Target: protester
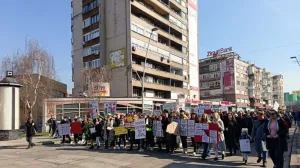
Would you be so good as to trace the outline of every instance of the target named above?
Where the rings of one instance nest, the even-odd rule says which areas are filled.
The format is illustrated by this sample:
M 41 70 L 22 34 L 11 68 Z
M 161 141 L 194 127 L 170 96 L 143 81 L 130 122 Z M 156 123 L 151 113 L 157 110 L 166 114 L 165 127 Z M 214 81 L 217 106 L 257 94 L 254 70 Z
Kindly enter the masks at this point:
M 225 155 L 226 147 L 224 134 L 224 130 L 225 130 L 223 121 L 221 120 L 219 115 L 218 113 L 214 113 L 212 114 L 213 118 L 213 123 L 217 123 L 219 128 L 220 141 L 219 144 L 214 144 L 214 148 L 215 156 L 214 161 L 218 161 L 218 152 L 220 151 L 222 154 L 222 160 L 224 159 Z
M 238 144 L 236 140 L 238 135 L 239 138 L 239 134 L 237 134 L 237 122 L 235 118 L 231 112 L 227 114 L 227 123 L 224 123 L 225 129 L 224 133 L 226 141 L 226 146 L 229 150 L 229 156 L 232 156 L 234 151 L 234 153 L 235 155 L 238 148 Z
M 96 139 L 97 149 L 100 149 L 101 144 L 100 139 L 102 138 L 100 138 L 102 133 L 102 129 L 103 127 L 101 123 L 99 118 L 96 118 L 94 124 L 95 122 L 95 131 L 96 131 L 95 135 Z
M 118 145 L 117 149 L 120 149 L 121 145 L 122 140 L 123 141 L 124 147 L 122 148 L 126 149 L 126 140 L 125 136 L 127 135 L 123 134 L 121 135 L 119 135 L 118 140 Z M 120 125 L 118 126 L 123 127 L 125 126 L 125 116 L 121 116 L 120 119 Z
M 153 119 L 151 117 L 147 116 L 146 116 L 145 120 L 146 126 L 146 148 L 149 148 L 150 146 L 150 151 L 153 151 L 154 143 L 153 128 L 152 130 L 153 124 Z
M 298 132 L 300 132 L 300 108 L 298 108 L 294 113 L 296 125 L 297 125 Z
M 206 158 L 206 157 L 210 157 L 209 144 L 209 143 L 202 142 L 204 149 L 201 157 L 204 161 Z M 210 121 L 207 114 L 203 114 L 201 119 L 200 122 L 200 123 L 205 124 L 203 123 L 208 124 L 212 122 Z
M 52 120 L 51 129 L 52 127 L 52 132 L 51 137 L 55 137 L 54 136 L 57 131 L 57 123 L 56 118 L 53 117 Z
M 36 127 L 35 123 L 34 123 L 32 118 L 29 118 L 26 123 L 25 125 L 26 137 L 26 141 L 28 142 L 28 146 L 27 149 L 32 148 L 34 145 L 34 143 L 32 143 L 32 138 L 35 134 L 35 131 L 37 131 L 37 127 Z
M 61 135 L 63 136 L 62 143 L 63 145 L 65 142 L 65 137 L 67 137 L 68 138 L 70 143 L 71 143 L 71 139 L 70 135 Z M 69 123 L 69 119 L 68 121 L 66 117 L 64 118 L 63 119 L 60 124 L 68 124 Z
M 164 141 L 164 137 L 156 137 L 157 145 L 158 143 L 159 151 L 157 152 L 161 152 L 162 150 L 162 145 Z M 161 115 L 157 117 L 157 120 L 161 122 L 162 122 L 163 118 L 163 116 Z
M 241 140 L 245 140 L 245 139 L 250 141 L 251 138 L 249 134 L 248 135 L 248 130 L 244 131 L 242 131 L 241 136 L 238 138 Z M 241 151 L 241 152 L 243 159 L 244 162 L 247 166 L 248 162 L 248 157 L 251 151 Z
M 183 149 L 183 153 L 186 154 L 187 154 L 188 150 L 187 152 L 187 136 L 180 136 L 182 144 Z M 188 120 L 188 117 L 185 115 L 185 111 L 181 110 L 180 113 L 180 120 Z
M 49 127 L 49 138 L 51 135 L 51 129 L 53 133 L 55 130 L 52 129 L 53 118 L 52 114 L 50 118 L 47 122 L 47 123 Z M 52 134 L 52 136 L 53 136 L 53 135 Z
M 89 149 L 94 149 L 94 142 L 96 138 L 96 134 L 95 125 L 92 119 L 93 118 L 89 118 L 87 119 L 88 121 L 85 125 L 85 137 L 87 141 L 90 141 L 91 145 Z
M 269 111 L 270 118 L 265 129 L 266 139 L 266 144 L 267 148 L 269 151 L 269 155 L 272 160 L 274 167 L 279 168 L 283 168 L 284 160 L 283 155 L 285 150 L 286 152 L 287 148 L 287 144 L 286 133 L 287 131 L 285 126 L 283 120 L 279 118 L 278 113 L 274 110 Z
M 110 146 L 114 148 L 115 146 L 115 144 L 113 132 L 114 130 L 113 131 L 114 127 L 113 129 L 114 121 L 114 119 L 113 119 L 111 114 L 109 114 L 111 113 L 107 114 L 107 118 L 105 123 L 105 127 L 104 131 L 105 130 L 104 134 L 105 136 L 104 135 L 105 143 L 105 149 L 108 149 L 109 142 L 110 140 Z
M 265 128 L 267 120 L 265 119 L 265 115 L 264 111 L 258 111 L 258 120 L 255 121 L 253 127 L 252 131 L 252 135 L 251 136 L 254 141 L 255 148 L 258 158 L 257 163 L 260 163 L 262 159 L 263 160 L 263 164 L 262 167 L 266 167 L 267 157 L 267 151 L 265 139 Z
M 196 156 L 197 148 L 198 150 L 198 144 L 200 143 L 195 142 L 194 137 L 191 137 L 191 139 L 193 147 L 193 155 Z M 200 122 L 198 118 L 196 113 L 192 113 L 191 116 L 190 120 L 194 120 L 196 122 L 194 123 L 199 123 Z
M 75 144 L 77 144 L 79 139 L 79 134 L 75 133 L 77 134 L 74 134 L 74 140 Z M 74 117 L 74 121 L 72 122 L 78 122 L 78 117 L 76 114 Z
M 169 118 L 169 114 L 167 110 L 164 110 L 162 122 L 162 127 L 164 135 L 164 143 L 166 146 L 166 153 L 169 153 L 170 151 L 169 135 L 166 131 L 167 130 L 167 126 L 171 123 Z M 172 151 L 171 151 L 172 153 L 174 152 Z

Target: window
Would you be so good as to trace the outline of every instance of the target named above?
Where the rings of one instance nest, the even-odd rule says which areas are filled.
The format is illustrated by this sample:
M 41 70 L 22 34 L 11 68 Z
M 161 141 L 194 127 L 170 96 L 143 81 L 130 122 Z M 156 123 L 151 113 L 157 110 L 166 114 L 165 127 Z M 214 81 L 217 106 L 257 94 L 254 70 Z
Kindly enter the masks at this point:
M 95 15 L 83 21 L 83 28 L 85 28 L 95 23 L 99 22 L 100 18 L 100 15 L 98 14 Z
M 86 48 L 84 48 L 83 52 L 84 56 L 83 54 L 84 58 L 86 56 L 88 56 L 92 54 L 97 54 L 95 55 L 99 54 L 100 48 L 100 44 L 96 44 L 96 45 Z
M 97 8 L 99 6 L 99 2 L 98 1 L 100 0 L 95 0 L 90 3 L 84 6 L 83 7 L 82 12 L 83 14 L 88 12 L 95 8 Z
M 83 36 L 83 41 L 86 42 L 95 38 L 99 37 L 100 34 L 99 29 L 95 29 L 97 30 L 94 30 L 88 33 Z
M 244 95 L 245 93 L 245 91 L 241 91 L 241 94 Z
M 84 63 L 84 68 L 95 68 L 100 67 L 100 59 L 96 59 L 91 61 L 85 62 Z
M 240 85 L 240 81 L 237 81 L 237 85 Z
M 133 89 L 133 96 L 141 96 L 141 91 L 138 89 Z
M 245 86 L 245 82 L 241 82 L 241 86 Z
M 164 92 L 156 92 L 155 95 L 155 97 L 160 98 L 164 98 Z
M 186 42 L 187 40 L 186 36 L 182 35 L 182 41 Z
M 236 94 L 240 94 L 240 90 L 236 90 Z
M 144 28 L 144 27 L 133 22 L 131 24 L 131 30 L 137 33 L 152 39 L 153 40 L 158 41 L 158 36 L 156 32 L 153 32 L 149 29 Z
M 237 99 L 237 102 L 240 102 L 240 99 Z

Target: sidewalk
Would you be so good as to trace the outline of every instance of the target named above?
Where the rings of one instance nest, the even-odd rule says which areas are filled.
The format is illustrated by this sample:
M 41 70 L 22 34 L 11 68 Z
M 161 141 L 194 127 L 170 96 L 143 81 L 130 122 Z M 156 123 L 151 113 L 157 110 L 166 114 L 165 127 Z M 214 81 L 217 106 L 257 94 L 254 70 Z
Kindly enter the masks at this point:
M 300 168 L 300 131 L 299 133 L 297 129 L 296 131 L 293 138 L 292 142 L 291 153 L 290 168 Z
M 28 146 L 28 144 L 26 140 L 26 137 L 22 137 L 21 139 L 8 141 L 0 141 L 0 149 L 14 148 L 19 147 L 23 147 Z M 49 145 L 53 144 L 58 141 L 60 142 L 60 139 L 55 139 L 51 137 L 43 136 L 35 136 L 37 137 L 33 137 L 33 144 L 34 142 L 36 146 L 45 145 Z

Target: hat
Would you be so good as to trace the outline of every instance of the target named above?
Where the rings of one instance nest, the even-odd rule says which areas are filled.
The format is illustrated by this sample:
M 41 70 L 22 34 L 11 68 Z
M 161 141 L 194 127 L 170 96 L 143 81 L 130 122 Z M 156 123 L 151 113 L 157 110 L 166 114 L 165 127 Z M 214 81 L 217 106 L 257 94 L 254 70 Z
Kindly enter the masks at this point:
M 112 114 L 110 113 L 108 113 L 107 116 L 112 116 Z
M 163 112 L 165 113 L 169 113 L 167 109 L 164 109 Z

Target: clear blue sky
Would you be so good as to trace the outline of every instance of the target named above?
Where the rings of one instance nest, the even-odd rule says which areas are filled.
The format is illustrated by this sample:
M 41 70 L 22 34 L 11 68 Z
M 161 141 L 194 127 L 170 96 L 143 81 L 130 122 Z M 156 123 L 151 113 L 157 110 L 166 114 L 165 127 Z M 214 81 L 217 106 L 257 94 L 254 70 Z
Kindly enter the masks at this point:
M 234 50 L 240 54 L 243 60 L 246 60 L 265 68 L 275 74 L 283 74 L 285 82 L 284 91 L 300 90 L 300 77 L 299 79 L 300 68 L 297 64 L 292 62 L 289 57 L 300 54 L 300 24 L 299 20 L 300 12 L 299 8 L 300 4 L 300 0 L 290 0 L 286 1 L 282 0 L 221 0 L 198 0 L 199 18 L 199 57 L 202 58 L 206 57 L 206 52 L 224 47 L 232 46 Z M 33 38 L 39 40 L 42 46 L 48 49 L 51 54 L 55 56 L 56 63 L 56 67 L 60 76 L 60 80 L 68 85 L 69 92 L 73 86 L 71 79 L 71 31 L 70 27 L 71 23 L 70 16 L 71 11 L 70 4 L 70 0 L 29 0 L 25 1 L 17 0 L 8 0 L 4 5 L 0 5 L 0 18 L 2 22 L 0 30 L 0 58 L 6 55 L 11 54 L 19 48 L 23 49 L 26 38 Z

